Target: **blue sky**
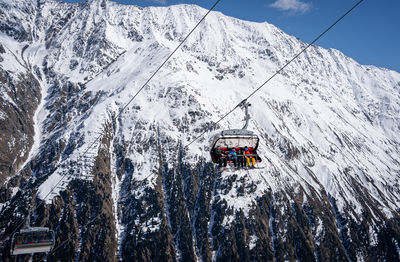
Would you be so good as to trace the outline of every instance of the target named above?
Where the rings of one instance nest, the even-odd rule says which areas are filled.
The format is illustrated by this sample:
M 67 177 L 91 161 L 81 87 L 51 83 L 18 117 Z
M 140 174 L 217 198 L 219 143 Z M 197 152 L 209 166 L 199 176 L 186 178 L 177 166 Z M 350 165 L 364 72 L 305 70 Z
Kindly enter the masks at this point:
M 321 39 L 316 44 L 326 48 L 334 48 L 341 51 L 361 64 L 372 65 L 388 68 L 400 72 L 400 0 L 365 0 Z M 275 25 L 287 33 L 295 36 L 306 42 L 310 42 L 359 0 L 253 0 L 249 1 L 239 0 L 222 0 L 215 9 L 227 15 L 246 20 L 260 22 L 267 22 Z M 112 0 L 124 4 L 132 4 L 140 6 L 164 6 L 185 3 L 196 4 L 208 9 L 212 6 L 215 0 Z M 64 2 L 82 2 L 84 0 L 64 0 Z

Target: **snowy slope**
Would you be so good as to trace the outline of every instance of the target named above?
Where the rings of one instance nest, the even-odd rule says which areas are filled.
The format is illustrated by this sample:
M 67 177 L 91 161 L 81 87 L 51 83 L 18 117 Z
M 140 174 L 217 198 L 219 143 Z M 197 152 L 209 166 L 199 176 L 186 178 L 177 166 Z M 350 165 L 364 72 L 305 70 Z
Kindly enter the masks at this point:
M 210 168 L 208 150 L 212 131 L 185 149 L 196 136 L 210 127 L 301 50 L 306 45 L 293 36 L 289 36 L 271 24 L 247 22 L 213 12 L 140 94 L 126 107 L 138 90 L 207 11 L 194 5 L 180 5 L 162 8 L 125 6 L 111 2 L 94 0 L 79 4 L 64 4 L 51 1 L 18 1 L 1 4 L 12 10 L 4 15 L 19 25 L 10 33 L 2 28 L 1 43 L 15 53 L 26 45 L 22 56 L 30 68 L 38 67 L 42 75 L 41 86 L 44 99 L 35 116 L 37 129 L 34 146 L 27 162 L 38 161 L 51 151 L 59 155 L 39 169 L 37 179 L 41 181 L 38 187 L 39 196 L 50 204 L 76 178 L 95 182 L 97 174 L 92 171 L 102 149 L 109 153 L 115 225 L 118 242 L 117 251 L 123 258 L 129 241 L 128 227 L 140 228 L 138 232 L 162 232 L 164 219 L 168 225 L 177 259 L 185 259 L 185 253 L 179 231 L 174 230 L 175 195 L 182 191 L 185 209 L 182 221 L 189 220 L 192 228 L 193 252 L 198 259 L 207 260 L 196 227 L 197 210 L 201 205 L 198 198 L 191 202 L 189 194 L 193 181 L 200 181 L 192 194 L 199 196 L 208 176 L 213 177 L 213 185 L 210 189 L 208 230 L 212 259 L 217 259 L 226 254 L 218 237 L 237 220 L 239 213 L 250 219 L 264 197 L 270 196 L 269 237 L 279 240 L 287 226 L 273 226 L 278 219 L 271 215 L 273 209 L 284 218 L 285 196 L 290 206 L 297 202 L 304 207 L 327 200 L 348 260 L 353 260 L 352 250 L 346 244 L 341 217 L 360 223 L 365 220 L 371 231 L 368 242 L 376 241 L 379 229 L 390 219 L 397 219 L 400 206 L 400 74 L 386 69 L 361 65 L 336 50 L 313 46 L 251 98 L 250 114 L 252 118 L 249 126 L 259 137 L 263 169 L 224 172 L 219 176 Z M 151 226 L 143 223 L 138 207 L 149 201 L 151 191 L 159 192 L 160 183 L 164 208 L 161 213 L 151 214 Z M 244 113 L 237 109 L 219 124 L 218 129 L 241 128 Z M 319 247 L 325 226 L 321 217 L 310 229 L 314 245 Z M 25 72 L 25 68 L 18 67 L 9 51 L 0 65 L 7 70 Z M 248 228 L 250 236 L 246 240 L 251 250 L 259 245 L 261 234 Z M 110 145 L 106 146 L 101 138 L 110 123 Z M 358 250 L 355 256 L 360 261 L 371 255 Z M 271 246 L 279 260 L 276 243 L 272 239 Z M 218 217 L 222 206 L 225 213 L 221 222 Z M 314 250 L 317 260 L 324 256 Z M 182 185 L 173 184 L 180 179 Z

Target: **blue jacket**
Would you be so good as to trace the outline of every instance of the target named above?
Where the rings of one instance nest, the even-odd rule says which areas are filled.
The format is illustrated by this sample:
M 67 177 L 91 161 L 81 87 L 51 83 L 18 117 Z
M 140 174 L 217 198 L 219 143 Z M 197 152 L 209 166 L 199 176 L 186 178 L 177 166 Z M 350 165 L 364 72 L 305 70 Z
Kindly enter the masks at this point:
M 232 151 L 229 152 L 229 157 L 232 159 L 237 159 L 237 153 Z

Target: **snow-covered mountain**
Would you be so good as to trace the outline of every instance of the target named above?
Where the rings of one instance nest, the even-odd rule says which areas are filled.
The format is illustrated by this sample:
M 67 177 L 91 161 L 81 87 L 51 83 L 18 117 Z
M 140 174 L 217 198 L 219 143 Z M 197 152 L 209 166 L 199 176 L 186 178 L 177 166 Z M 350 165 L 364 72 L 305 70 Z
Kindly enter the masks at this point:
M 78 4 L 69 4 L 48 0 L 0 0 L 0 120 L 1 126 L 0 147 L 0 227 L 6 240 L 28 214 L 29 206 L 39 202 L 31 219 L 31 225 L 48 226 L 56 232 L 56 250 L 47 256 L 35 255 L 33 260 L 62 261 L 176 261 L 400 261 L 400 73 L 382 68 L 361 65 L 336 50 L 313 46 L 258 92 L 249 99 L 251 120 L 249 126 L 260 138 L 259 152 L 263 160 L 260 169 L 217 172 L 209 157 L 209 140 L 217 130 L 242 127 L 244 112 L 236 110 L 203 137 L 187 146 L 196 137 L 209 128 L 307 45 L 270 24 L 242 21 L 213 11 L 139 95 L 133 96 L 207 11 L 195 5 L 180 5 L 168 7 L 148 7 L 126 6 L 103 0 L 91 0 Z M 2 259 L 7 261 L 11 259 L 8 240 L 3 243 Z

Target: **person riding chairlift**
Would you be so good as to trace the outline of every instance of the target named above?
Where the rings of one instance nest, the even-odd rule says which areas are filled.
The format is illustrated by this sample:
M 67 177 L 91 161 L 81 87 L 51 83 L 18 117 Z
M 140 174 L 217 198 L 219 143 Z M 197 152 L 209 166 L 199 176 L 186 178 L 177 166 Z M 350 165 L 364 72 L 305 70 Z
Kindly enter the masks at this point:
M 254 168 L 255 166 L 255 161 L 256 161 L 255 157 L 251 156 L 246 156 L 247 155 L 251 155 L 251 154 L 247 146 L 245 146 L 244 149 L 244 154 L 246 157 L 244 158 L 246 158 L 247 166 Z
M 226 153 L 220 148 L 222 147 L 218 147 L 216 150 L 217 155 L 218 153 L 219 159 L 219 165 L 220 169 L 222 167 L 226 167 L 227 165 L 227 160 Z
M 235 148 L 232 148 L 230 152 L 229 153 L 229 159 L 234 163 L 234 167 L 237 167 L 238 165 L 237 154 Z
M 240 148 L 237 152 L 238 160 L 238 167 L 241 167 L 242 168 L 246 166 L 246 162 L 244 154 L 244 148 Z

